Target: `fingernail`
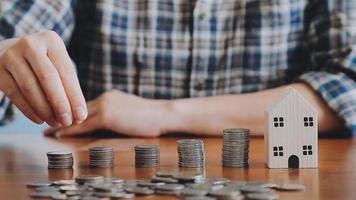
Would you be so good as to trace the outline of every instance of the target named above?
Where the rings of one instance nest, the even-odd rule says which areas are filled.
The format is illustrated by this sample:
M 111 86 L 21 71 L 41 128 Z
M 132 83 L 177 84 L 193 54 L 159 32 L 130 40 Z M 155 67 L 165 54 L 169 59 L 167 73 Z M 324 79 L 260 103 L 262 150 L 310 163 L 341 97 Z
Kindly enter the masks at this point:
M 39 124 L 43 124 L 44 122 L 42 119 L 38 118 L 36 118 L 35 121 L 35 123 Z
M 87 113 L 85 109 L 81 106 L 79 106 L 76 110 L 76 115 L 78 119 L 76 120 L 83 121 L 87 118 Z
M 70 126 L 72 123 L 72 119 L 71 115 L 70 115 L 67 113 L 63 113 L 61 116 L 62 125 L 65 126 Z

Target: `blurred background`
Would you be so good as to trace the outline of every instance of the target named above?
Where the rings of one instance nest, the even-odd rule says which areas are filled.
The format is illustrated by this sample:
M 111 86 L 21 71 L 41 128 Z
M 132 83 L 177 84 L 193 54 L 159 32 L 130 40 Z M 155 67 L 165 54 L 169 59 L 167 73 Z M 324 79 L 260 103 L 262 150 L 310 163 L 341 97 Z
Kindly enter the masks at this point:
M 16 112 L 16 116 L 14 121 L 11 123 L 7 124 L 4 126 L 0 126 L 0 134 L 11 133 L 20 133 L 25 134 L 23 133 L 30 134 L 42 134 L 42 131 L 49 126 L 45 125 L 47 124 L 38 125 L 32 122 L 25 117 L 21 112 L 17 111 L 14 112 Z

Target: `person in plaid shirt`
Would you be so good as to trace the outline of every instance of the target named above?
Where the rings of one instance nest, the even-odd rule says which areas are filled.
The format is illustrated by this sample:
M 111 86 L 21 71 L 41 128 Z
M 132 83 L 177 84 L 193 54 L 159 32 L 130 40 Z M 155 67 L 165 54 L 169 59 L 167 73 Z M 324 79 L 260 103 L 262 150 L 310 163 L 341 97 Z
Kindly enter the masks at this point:
M 222 129 L 230 127 L 248 127 L 256 134 L 262 134 L 264 129 L 264 110 L 289 87 L 295 88 L 314 104 L 320 113 L 320 131 L 325 132 L 346 129 L 349 136 L 356 135 L 356 2 L 351 0 L 142 0 L 6 0 L 0 2 L 0 88 L 2 97 L 0 115 L 3 124 L 11 118 L 13 104 L 35 123 L 47 122 L 51 127 L 44 132 L 48 135 L 55 132 L 62 136 L 76 135 L 102 129 L 128 135 L 150 137 L 175 132 L 211 135 L 220 135 Z

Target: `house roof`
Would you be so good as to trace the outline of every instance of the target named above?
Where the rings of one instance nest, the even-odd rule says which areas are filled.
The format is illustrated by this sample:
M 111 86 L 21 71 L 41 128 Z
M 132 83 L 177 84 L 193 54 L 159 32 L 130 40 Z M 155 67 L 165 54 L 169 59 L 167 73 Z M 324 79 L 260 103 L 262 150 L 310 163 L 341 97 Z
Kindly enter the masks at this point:
M 318 113 L 317 109 L 301 94 L 295 89 L 291 87 L 288 87 L 284 93 L 279 97 L 275 100 L 275 102 L 270 105 L 267 110 L 267 112 L 271 111 L 284 101 L 286 99 L 290 97 L 293 98 L 297 98 L 297 100 L 301 101 L 305 104 L 310 108 L 312 112 Z

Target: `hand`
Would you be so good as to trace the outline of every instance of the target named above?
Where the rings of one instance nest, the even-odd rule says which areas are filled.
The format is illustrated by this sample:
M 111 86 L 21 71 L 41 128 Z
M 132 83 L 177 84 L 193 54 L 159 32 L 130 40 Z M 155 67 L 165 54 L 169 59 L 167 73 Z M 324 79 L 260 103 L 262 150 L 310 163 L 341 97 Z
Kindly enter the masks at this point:
M 53 30 L 30 35 L 17 39 L 6 40 L 0 43 L 0 90 L 30 119 L 36 123 L 42 123 L 45 121 L 50 125 L 56 127 L 61 125 L 68 126 L 74 122 L 79 123 L 85 119 L 87 115 L 87 110 L 84 99 L 75 70 L 62 39 Z
M 60 137 L 65 136 L 70 136 L 82 134 L 97 130 L 109 130 L 118 133 L 132 136 L 149 137 L 154 137 L 159 136 L 162 132 L 162 122 L 165 117 L 164 115 L 167 101 L 161 100 L 154 100 L 146 99 L 129 94 L 124 93 L 114 89 L 113 91 L 107 92 L 87 104 L 88 110 L 88 118 L 81 124 L 75 125 L 65 128 L 50 128 L 45 131 L 45 135 L 49 136 L 55 134 Z

